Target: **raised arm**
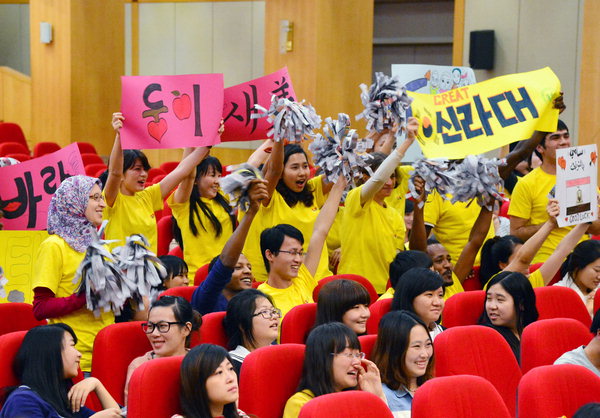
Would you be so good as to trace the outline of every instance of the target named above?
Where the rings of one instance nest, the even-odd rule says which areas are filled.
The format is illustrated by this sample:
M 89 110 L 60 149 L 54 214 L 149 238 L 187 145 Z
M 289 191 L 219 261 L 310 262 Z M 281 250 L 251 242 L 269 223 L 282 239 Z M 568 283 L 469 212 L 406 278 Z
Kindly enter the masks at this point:
M 469 239 L 459 256 L 453 271 L 462 284 L 472 269 L 477 254 L 483 244 L 489 230 L 493 214 L 494 213 L 483 206 L 470 232 Z
M 314 276 L 319 263 L 324 243 L 328 233 L 335 219 L 343 192 L 347 184 L 347 182 L 344 176 L 340 176 L 332 188 L 325 203 L 321 209 L 319 214 L 316 219 L 306 255 L 304 260 L 304 264 L 312 276 Z
M 206 146 L 196 148 L 187 156 L 186 156 L 172 172 L 168 174 L 159 182 L 162 198 L 165 199 L 174 188 L 185 179 L 189 177 L 193 172 L 196 166 L 208 155 L 210 148 Z M 193 179 L 192 181 L 192 188 L 193 186 Z M 191 194 L 191 187 L 189 190 Z
M 263 171 L 264 178 L 267 180 L 268 199 L 264 199 L 261 203 L 265 206 L 268 205 L 278 182 L 282 175 L 284 167 L 283 161 L 284 159 L 284 145 L 282 140 L 273 144 L 272 151 L 270 156 L 264 166 Z
M 426 252 L 427 250 L 427 240 L 428 232 L 424 223 L 424 207 L 420 207 L 420 203 L 425 201 L 424 186 L 424 180 L 419 177 L 415 177 L 414 181 L 415 187 L 420 196 L 414 201 L 413 223 L 409 239 L 409 246 L 410 250 L 416 250 Z
M 247 163 L 257 168 L 261 165 L 265 163 L 271 154 L 274 143 L 273 139 L 267 139 L 254 151 L 248 159 Z
M 112 117 L 112 125 L 115 132 L 115 138 L 112 150 L 109 158 L 108 177 L 104 189 L 104 194 L 106 203 L 109 207 L 113 206 L 119 191 L 120 186 L 123 176 L 123 153 L 120 140 L 120 130 L 123 126 L 124 116 L 119 112 L 115 112 Z
M 361 206 L 373 198 L 376 194 L 385 184 L 401 161 L 410 145 L 414 142 L 419 125 L 418 119 L 411 117 L 407 123 L 407 135 L 403 143 L 398 146 L 396 150 L 389 155 L 381 164 L 374 174 L 364 185 L 361 190 L 360 200 Z
M 393 147 L 396 139 L 396 133 L 398 129 L 398 125 L 394 124 L 393 128 L 385 130 L 380 133 L 376 133 L 376 138 L 373 136 L 374 144 L 373 150 L 376 152 L 381 152 L 388 155 L 393 151 Z
M 192 191 L 194 186 L 195 176 L 196 170 L 192 169 L 189 173 L 181 182 L 175 191 L 173 195 L 173 199 L 174 203 L 183 203 L 189 200 Z M 182 157 L 184 159 L 193 152 L 193 148 L 188 147 L 184 149 Z

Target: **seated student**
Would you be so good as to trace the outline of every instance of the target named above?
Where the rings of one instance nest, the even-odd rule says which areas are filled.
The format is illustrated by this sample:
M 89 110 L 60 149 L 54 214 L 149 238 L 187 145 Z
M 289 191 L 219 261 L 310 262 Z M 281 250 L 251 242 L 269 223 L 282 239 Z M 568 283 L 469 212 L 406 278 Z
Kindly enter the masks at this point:
M 406 272 L 413 268 L 420 267 L 431 269 L 433 269 L 433 264 L 431 258 L 425 252 L 416 250 L 406 250 L 408 251 L 399 252 L 389 266 L 389 278 L 391 286 L 378 300 L 392 298 L 395 293 L 395 288 L 400 277 Z
M 237 403 L 239 396 L 238 380 L 231 359 L 224 348 L 210 344 L 203 344 L 193 348 L 183 359 L 180 371 L 180 390 L 179 397 L 183 415 L 175 415 L 171 418 L 219 417 L 230 418 L 249 418 L 246 414 L 237 408 Z
M 208 275 L 198 288 L 193 293 L 191 302 L 195 310 L 202 314 L 226 310 L 229 300 L 241 291 L 252 287 L 252 271 L 249 262 L 241 252 L 243 247 L 250 227 L 260 207 L 261 201 L 268 197 L 266 182 L 262 180 L 253 180 L 248 192 L 250 203 L 249 208 L 239 225 L 225 244 L 220 255 L 211 262 Z
M 366 322 L 370 316 L 369 303 L 370 305 L 370 297 L 369 293 L 363 285 L 353 280 L 342 279 L 338 279 L 325 284 L 321 289 L 318 295 L 316 319 L 315 326 L 332 322 L 342 322 L 359 335 L 366 334 Z
M 415 391 L 424 383 L 433 377 L 434 351 L 431 337 L 424 322 L 411 312 L 401 310 L 389 312 L 381 320 L 376 342 L 372 354 L 373 360 L 380 370 L 384 393 L 391 412 L 410 411 Z
M 527 276 L 533 287 L 542 287 L 549 283 L 559 269 L 564 259 L 586 232 L 588 224 L 581 224 L 573 227 L 560 242 L 553 252 L 542 265 L 539 269 L 529 275 L 529 266 L 540 247 L 552 230 L 557 228 L 556 217 L 559 213 L 558 201 L 550 198 L 547 208 L 549 219 L 540 227 L 536 233 L 523 244 L 517 237 L 510 238 L 506 237 L 500 238 L 496 237 L 487 241 L 482 250 L 482 254 L 480 274 L 480 279 L 484 285 L 495 274 L 500 271 L 521 272 Z
M 518 362 L 520 362 L 520 338 L 525 327 L 538 319 L 538 312 L 536 306 L 536 297 L 530 282 L 523 274 L 516 272 L 501 272 L 492 278 L 488 284 L 483 313 L 479 320 L 479 324 L 491 327 L 498 331 L 508 343 Z
M 595 418 L 600 416 L 600 403 L 596 402 L 591 402 L 582 406 L 577 410 L 573 416 L 573 418 Z
M 578 244 L 573 251 L 568 257 L 565 263 L 566 276 L 560 281 L 554 285 L 559 286 L 568 287 L 576 291 L 586 306 L 591 316 L 593 316 L 594 302 L 594 297 L 600 281 L 600 241 L 596 240 L 587 240 Z M 586 223 L 582 226 L 577 225 L 574 229 L 578 228 L 585 228 Z
M 249 289 L 240 292 L 230 300 L 223 323 L 228 340 L 229 354 L 232 358 L 232 363 L 238 375 L 245 357 L 251 352 L 259 348 L 271 345 L 276 340 L 278 336 L 281 311 L 273 306 L 271 297 L 255 289 Z
M 163 289 L 169 289 L 173 287 L 185 286 L 189 286 L 188 271 L 188 267 L 186 262 L 182 259 L 176 256 L 170 255 L 165 255 L 158 257 L 167 271 L 167 277 L 163 281 Z
M 333 322 L 318 326 L 311 331 L 307 340 L 301 380 L 298 387 L 298 391 L 286 402 L 283 418 L 298 418 L 301 409 L 307 402 L 316 397 L 349 389 L 360 389 L 374 394 L 386 402 L 382 387 L 379 370 L 373 362 L 365 359 L 364 353 L 360 352 L 361 347 L 356 333 L 341 323 Z
M 590 329 L 593 337 L 587 345 L 578 347 L 561 355 L 553 364 L 573 364 L 582 366 L 593 372 L 600 377 L 600 310 L 598 310 L 594 316 Z
M 438 273 L 426 268 L 413 268 L 402 275 L 398 281 L 390 310 L 403 310 L 414 313 L 419 319 L 425 323 L 432 340 L 444 330 L 442 326 L 438 324 L 444 307 L 444 282 Z
M 184 355 L 189 351 L 189 344 L 191 337 L 191 332 L 197 330 L 201 324 L 201 316 L 193 310 L 188 301 L 182 297 L 176 296 L 164 296 L 151 304 L 148 314 L 148 321 L 142 324 L 142 329 L 146 334 L 153 349 L 141 356 L 134 359 L 128 367 L 125 388 L 125 402 L 127 398 L 129 381 L 134 371 L 142 364 L 155 358 L 169 357 L 173 356 Z
M 57 417 L 121 417 L 121 411 L 119 406 L 99 380 L 93 377 L 87 378 L 73 385 L 71 379 L 78 376 L 81 353 L 75 348 L 77 337 L 69 325 L 60 323 L 50 325 L 38 326 L 28 331 L 16 355 L 13 366 L 17 378 L 21 385 L 11 391 L 0 412 L 1 418 L 28 417 Z M 104 410 L 97 413 L 83 406 L 91 392 L 95 392 Z
M 317 284 L 314 275 L 318 266 L 326 236 L 334 220 L 339 202 L 346 184 L 346 179 L 341 175 L 333 187 L 315 222 L 314 229 L 310 241 L 307 252 L 303 252 L 304 239 L 302 233 L 292 225 L 280 224 L 263 231 L 260 237 L 260 244 L 265 266 L 268 272 L 268 280 L 260 285 L 258 289 L 271 296 L 275 306 L 281 310 L 283 316 L 296 305 L 313 302 L 312 293 Z

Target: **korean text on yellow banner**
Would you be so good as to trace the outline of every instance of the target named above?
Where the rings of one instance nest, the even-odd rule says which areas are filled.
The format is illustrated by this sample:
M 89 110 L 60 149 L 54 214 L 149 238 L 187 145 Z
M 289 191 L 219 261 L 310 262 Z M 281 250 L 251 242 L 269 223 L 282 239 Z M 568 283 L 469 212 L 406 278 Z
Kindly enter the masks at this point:
M 479 154 L 499 148 L 512 142 L 529 138 L 534 130 L 553 132 L 557 127 L 558 110 L 553 108 L 553 101 L 560 93 L 560 82 L 550 67 L 538 70 L 499 77 L 475 84 L 458 88 L 440 94 L 432 95 L 407 92 L 414 100 L 411 106 L 413 114 L 422 122 L 417 137 L 425 158 L 438 158 L 459 159 L 469 155 Z

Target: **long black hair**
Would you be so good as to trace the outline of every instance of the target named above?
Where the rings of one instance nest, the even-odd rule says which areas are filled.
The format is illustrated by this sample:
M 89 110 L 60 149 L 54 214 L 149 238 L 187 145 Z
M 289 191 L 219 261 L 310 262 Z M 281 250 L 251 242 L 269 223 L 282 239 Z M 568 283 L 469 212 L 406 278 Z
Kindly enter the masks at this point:
M 296 192 L 290 189 L 286 186 L 282 176 L 276 185 L 276 189 L 281 195 L 290 208 L 294 206 L 298 203 L 301 203 L 308 207 L 312 206 L 314 201 L 314 197 L 312 188 L 307 183 L 301 192 Z M 308 158 L 303 148 L 296 144 L 289 144 L 284 147 L 284 166 L 292 155 L 297 154 L 303 154 L 308 162 Z
M 569 255 L 561 268 L 561 273 L 563 276 L 568 273 L 575 283 L 575 278 L 579 272 L 585 268 L 588 265 L 596 261 L 600 256 L 600 240 L 589 239 L 579 243 Z
M 216 370 L 225 359 L 231 362 L 231 358 L 226 350 L 219 346 L 211 344 L 203 344 L 193 348 L 184 358 L 181 364 L 180 373 L 180 402 L 183 414 L 187 418 L 206 418 L 212 416 L 210 409 L 210 401 L 206 386 L 206 382 L 209 377 L 214 374 Z M 226 418 L 239 418 L 237 411 L 236 402 L 224 405 L 223 416 Z
M 479 274 L 480 281 L 484 286 L 492 276 L 502 270 L 499 265 L 500 262 L 508 264 L 510 256 L 512 255 L 516 246 L 523 243 L 523 241 L 517 237 L 510 235 L 501 237 L 496 236 L 486 241 L 481 250 L 481 262 Z
M 74 342 L 77 343 L 77 338 L 71 327 L 62 323 L 38 326 L 27 332 L 13 362 L 13 370 L 19 382 L 29 387 L 54 408 L 58 415 L 65 417 L 73 417 L 67 394 L 72 384 L 71 379 L 65 379 L 62 355 L 65 332 L 69 333 L 73 338 Z
M 227 308 L 226 315 L 223 320 L 223 326 L 228 339 L 228 349 L 233 350 L 238 346 L 244 346 L 248 349 L 256 346 L 256 342 L 253 333 L 253 322 L 254 312 L 256 308 L 256 300 L 260 298 L 265 298 L 273 305 L 273 301 L 270 295 L 268 295 L 257 289 L 246 289 L 235 295 L 229 302 Z
M 194 236 L 198 236 L 198 228 L 195 219 L 197 219 L 202 229 L 206 230 L 199 213 L 199 208 L 210 221 L 218 237 L 223 233 L 223 227 L 219 220 L 208 206 L 201 199 L 200 193 L 197 186 L 194 186 L 190 195 L 189 214 L 189 226 L 191 231 Z M 208 156 L 197 167 L 195 180 L 196 182 L 210 171 L 211 167 L 217 173 L 222 173 L 222 168 L 221 163 L 216 157 Z M 231 213 L 231 207 L 221 193 L 217 193 L 214 199 L 229 215 L 233 229 L 235 229 L 235 219 Z

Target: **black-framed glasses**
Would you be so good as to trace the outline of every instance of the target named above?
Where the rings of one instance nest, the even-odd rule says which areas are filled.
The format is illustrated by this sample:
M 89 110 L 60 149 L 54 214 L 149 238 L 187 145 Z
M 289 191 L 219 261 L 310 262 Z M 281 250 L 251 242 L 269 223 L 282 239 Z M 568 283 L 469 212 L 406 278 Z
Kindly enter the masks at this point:
M 304 251 L 300 250 L 301 251 L 293 250 L 290 251 L 282 250 L 277 251 L 280 253 L 286 253 L 291 255 L 295 257 L 295 256 L 299 256 L 302 257 L 306 254 Z
M 356 352 L 343 352 L 339 353 L 330 353 L 331 355 L 336 356 L 342 356 L 348 358 L 349 360 L 356 359 L 361 360 L 365 359 L 366 355 L 364 352 L 354 353 Z
M 273 319 L 280 318 L 281 316 L 281 310 L 276 308 L 272 308 L 274 309 L 266 309 L 261 311 L 254 314 L 253 313 L 253 317 L 260 315 L 265 319 Z
M 144 333 L 149 334 L 153 333 L 155 329 L 158 329 L 159 333 L 165 333 L 169 332 L 171 325 L 175 324 L 184 325 L 186 323 L 179 321 L 173 322 L 161 321 L 157 322 L 159 323 L 146 322 L 142 323 L 141 326 Z

